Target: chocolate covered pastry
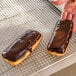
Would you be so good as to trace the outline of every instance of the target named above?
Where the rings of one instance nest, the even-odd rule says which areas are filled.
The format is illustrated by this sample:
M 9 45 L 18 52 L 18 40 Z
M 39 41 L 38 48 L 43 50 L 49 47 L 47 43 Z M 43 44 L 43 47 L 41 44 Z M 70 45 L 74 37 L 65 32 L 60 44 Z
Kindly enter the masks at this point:
M 63 56 L 66 51 L 66 49 L 68 45 L 70 39 L 72 35 L 73 24 L 71 20 L 66 20 L 68 19 L 60 21 L 59 21 L 55 29 L 51 39 L 50 40 L 47 47 L 49 53 L 56 56 Z
M 17 39 L 8 47 L 3 51 L 2 56 L 4 60 L 12 65 L 14 65 L 14 66 L 20 63 L 29 56 L 32 52 L 37 46 L 40 42 L 42 38 L 42 35 L 38 32 L 33 30 L 29 30 L 27 31 Z

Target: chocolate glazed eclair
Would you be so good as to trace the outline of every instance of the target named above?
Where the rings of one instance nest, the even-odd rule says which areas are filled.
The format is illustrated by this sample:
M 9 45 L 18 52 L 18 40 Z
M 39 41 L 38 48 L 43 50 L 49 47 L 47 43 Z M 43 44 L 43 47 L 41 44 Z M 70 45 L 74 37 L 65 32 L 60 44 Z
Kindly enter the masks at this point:
M 2 56 L 4 60 L 12 65 L 14 65 L 14 66 L 20 63 L 29 56 L 32 52 L 37 46 L 40 42 L 42 38 L 42 35 L 38 32 L 33 30 L 29 30 L 27 31 L 21 36 L 17 39 L 8 47 L 3 51 Z
M 68 45 L 70 39 L 72 35 L 73 24 L 74 23 L 70 20 L 65 19 L 67 20 L 62 20 L 58 22 L 55 29 L 51 39 L 50 40 L 47 47 L 48 52 L 53 55 L 58 56 L 63 56 L 66 51 L 66 49 Z

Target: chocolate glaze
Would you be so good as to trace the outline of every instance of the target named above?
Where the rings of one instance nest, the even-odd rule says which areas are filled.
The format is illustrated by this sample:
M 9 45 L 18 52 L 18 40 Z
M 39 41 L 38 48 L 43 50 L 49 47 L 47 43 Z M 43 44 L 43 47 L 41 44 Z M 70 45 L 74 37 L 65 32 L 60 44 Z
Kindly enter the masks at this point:
M 32 47 L 41 36 L 42 35 L 38 32 L 33 30 L 29 30 L 25 32 L 22 36 L 17 39 L 7 48 L 6 47 L 6 51 L 5 49 L 4 52 L 2 54 L 3 57 L 11 61 L 16 61 L 17 60 L 24 55 L 27 51 L 28 49 L 31 53 L 32 51 Z
M 73 24 L 71 20 L 61 20 L 63 21 L 59 21 L 56 28 L 55 28 L 54 32 L 52 36 L 52 40 L 51 38 L 50 40 L 47 47 L 48 50 L 53 52 L 60 53 L 64 53 L 68 45 L 69 41 L 70 37 L 71 39 L 72 33 Z

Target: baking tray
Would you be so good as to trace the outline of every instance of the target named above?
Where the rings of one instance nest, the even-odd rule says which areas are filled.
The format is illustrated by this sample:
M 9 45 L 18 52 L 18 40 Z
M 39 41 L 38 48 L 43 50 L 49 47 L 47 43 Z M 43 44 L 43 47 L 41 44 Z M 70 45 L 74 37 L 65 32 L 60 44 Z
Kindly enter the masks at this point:
M 32 75 L 37 76 L 36 73 L 37 73 L 44 70 L 46 68 L 53 65 L 57 62 L 67 58 L 71 55 L 74 55 L 75 53 L 76 47 L 75 49 L 76 45 L 76 34 L 74 34 L 67 49 L 67 54 L 64 55 L 66 56 L 61 57 L 57 57 L 50 55 L 47 53 L 47 49 L 46 48 L 49 40 L 52 34 L 53 30 L 55 27 L 56 22 L 60 19 L 60 14 L 61 14 L 60 10 L 46 0 L 0 0 L 0 54 L 2 53 L 4 49 L 10 45 L 16 38 L 24 32 L 29 29 L 33 29 L 38 31 L 42 33 L 43 37 L 43 39 L 40 44 L 32 54 L 25 60 L 20 64 L 19 65 L 14 67 L 12 66 L 11 66 L 5 62 L 4 62 L 2 58 L 0 56 L 0 76 L 34 76 Z M 41 75 L 39 76 L 44 76 L 42 75 Z

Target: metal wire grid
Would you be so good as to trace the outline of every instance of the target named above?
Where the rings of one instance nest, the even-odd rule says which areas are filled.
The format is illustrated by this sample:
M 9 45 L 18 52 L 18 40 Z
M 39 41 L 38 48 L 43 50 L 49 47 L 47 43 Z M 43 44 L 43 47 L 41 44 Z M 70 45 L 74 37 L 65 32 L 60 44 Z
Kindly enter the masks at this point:
M 1 54 L 3 50 L 9 45 L 20 35 L 25 31 L 28 29 L 33 29 L 38 31 L 42 33 L 43 37 L 43 39 L 39 46 L 36 49 L 26 60 L 19 65 L 15 67 L 13 67 L 6 63 L 0 58 L 0 76 L 29 76 L 46 67 L 56 62 L 57 61 L 62 59 L 65 58 L 71 54 L 75 53 L 76 48 L 75 50 L 76 44 L 75 46 L 76 40 L 76 35 L 74 34 L 71 40 L 67 50 L 68 50 L 66 55 L 63 57 L 58 57 L 52 56 L 47 53 L 47 49 L 46 48 L 51 35 L 56 23 L 60 16 L 52 9 L 50 8 L 44 0 L 11 0 L 13 1 L 7 0 L 9 1 L 5 0 L 1 0 L 3 1 L 1 2 L 0 3 L 2 7 L 0 9 L 1 9 L 0 16 L 0 52 Z

